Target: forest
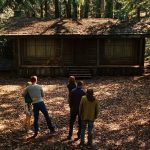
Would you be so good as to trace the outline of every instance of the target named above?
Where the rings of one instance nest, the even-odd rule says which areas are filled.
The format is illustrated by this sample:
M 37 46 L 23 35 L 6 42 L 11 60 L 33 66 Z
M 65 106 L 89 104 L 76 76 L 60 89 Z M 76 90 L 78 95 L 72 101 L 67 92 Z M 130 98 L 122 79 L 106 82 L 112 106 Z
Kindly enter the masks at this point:
M 142 0 L 144 1 L 138 0 L 0 0 L 0 13 L 2 13 L 1 19 L 4 17 L 10 16 L 14 13 L 21 11 L 25 16 L 30 17 L 37 17 L 44 18 L 42 17 L 57 18 L 68 18 L 79 19 L 92 17 L 95 18 L 113 18 L 125 20 L 133 19 L 134 18 L 139 19 L 142 17 L 149 17 L 150 15 L 149 8 L 150 10 L 150 1 L 148 0 Z

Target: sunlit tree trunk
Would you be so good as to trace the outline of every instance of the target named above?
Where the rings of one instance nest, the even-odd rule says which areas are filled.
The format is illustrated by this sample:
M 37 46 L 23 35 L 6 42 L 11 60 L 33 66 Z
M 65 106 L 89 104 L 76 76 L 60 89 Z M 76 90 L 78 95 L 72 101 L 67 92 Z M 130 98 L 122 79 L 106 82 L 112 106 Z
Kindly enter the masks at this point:
M 102 18 L 106 17 L 105 16 L 105 0 L 100 0 L 100 13 Z

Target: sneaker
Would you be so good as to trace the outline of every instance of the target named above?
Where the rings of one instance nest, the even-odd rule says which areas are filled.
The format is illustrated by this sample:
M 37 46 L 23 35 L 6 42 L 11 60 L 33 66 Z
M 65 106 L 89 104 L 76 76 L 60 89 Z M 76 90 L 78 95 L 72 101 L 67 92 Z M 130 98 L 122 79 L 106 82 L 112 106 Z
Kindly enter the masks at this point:
M 38 135 L 38 131 L 35 131 L 33 137 L 36 137 Z
M 67 140 L 71 140 L 71 136 L 69 134 L 67 137 Z
M 81 148 L 85 146 L 85 143 L 84 142 L 80 142 L 79 146 L 81 147 Z
M 94 146 L 90 143 L 87 143 L 87 148 L 92 148 Z
M 50 130 L 50 134 L 54 134 L 56 132 L 55 129 L 51 129 L 53 130 Z

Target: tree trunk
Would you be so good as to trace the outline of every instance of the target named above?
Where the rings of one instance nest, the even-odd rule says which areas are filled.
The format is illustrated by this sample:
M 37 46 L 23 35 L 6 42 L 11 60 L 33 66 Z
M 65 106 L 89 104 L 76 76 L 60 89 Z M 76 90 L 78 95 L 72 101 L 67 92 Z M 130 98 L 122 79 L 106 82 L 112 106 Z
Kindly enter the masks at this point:
M 140 7 L 137 7 L 137 20 L 140 21 Z
M 45 0 L 44 4 L 45 6 L 45 17 L 49 16 L 48 15 L 48 2 L 49 1 Z
M 60 16 L 59 4 L 59 0 L 55 0 L 55 18 L 59 18 Z
M 77 19 L 77 5 L 76 0 L 73 0 L 73 19 Z
M 67 18 L 71 18 L 71 0 L 68 0 L 68 2 L 65 0 L 64 1 L 66 8 L 66 14 Z
M 85 0 L 85 3 L 84 8 L 85 6 L 84 13 L 84 18 L 88 18 L 89 14 L 89 6 L 90 0 Z
M 105 14 L 105 17 L 108 18 L 113 18 L 113 0 L 106 0 Z
M 41 4 L 40 7 L 40 15 L 42 19 L 43 17 L 43 4 Z
M 105 15 L 105 0 L 100 0 L 100 13 L 101 17 L 103 17 L 104 19 Z
M 96 0 L 96 18 L 100 18 L 101 16 L 101 7 L 100 9 L 101 5 L 101 1 L 100 0 Z

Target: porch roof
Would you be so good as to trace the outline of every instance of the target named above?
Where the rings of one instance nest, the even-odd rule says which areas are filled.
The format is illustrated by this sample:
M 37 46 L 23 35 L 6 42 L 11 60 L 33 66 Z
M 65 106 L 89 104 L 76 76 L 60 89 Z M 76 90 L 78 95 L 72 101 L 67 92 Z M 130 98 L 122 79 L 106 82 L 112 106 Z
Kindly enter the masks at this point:
M 150 19 L 143 19 L 139 22 L 135 21 L 129 21 L 131 22 L 125 21 L 121 21 L 116 19 L 100 18 L 96 18 L 84 19 L 77 21 L 70 19 L 48 19 L 28 18 L 22 18 L 12 17 L 6 22 L 0 30 L 0 36 L 10 36 L 37 35 L 96 35 L 97 36 L 106 35 L 150 35 Z

